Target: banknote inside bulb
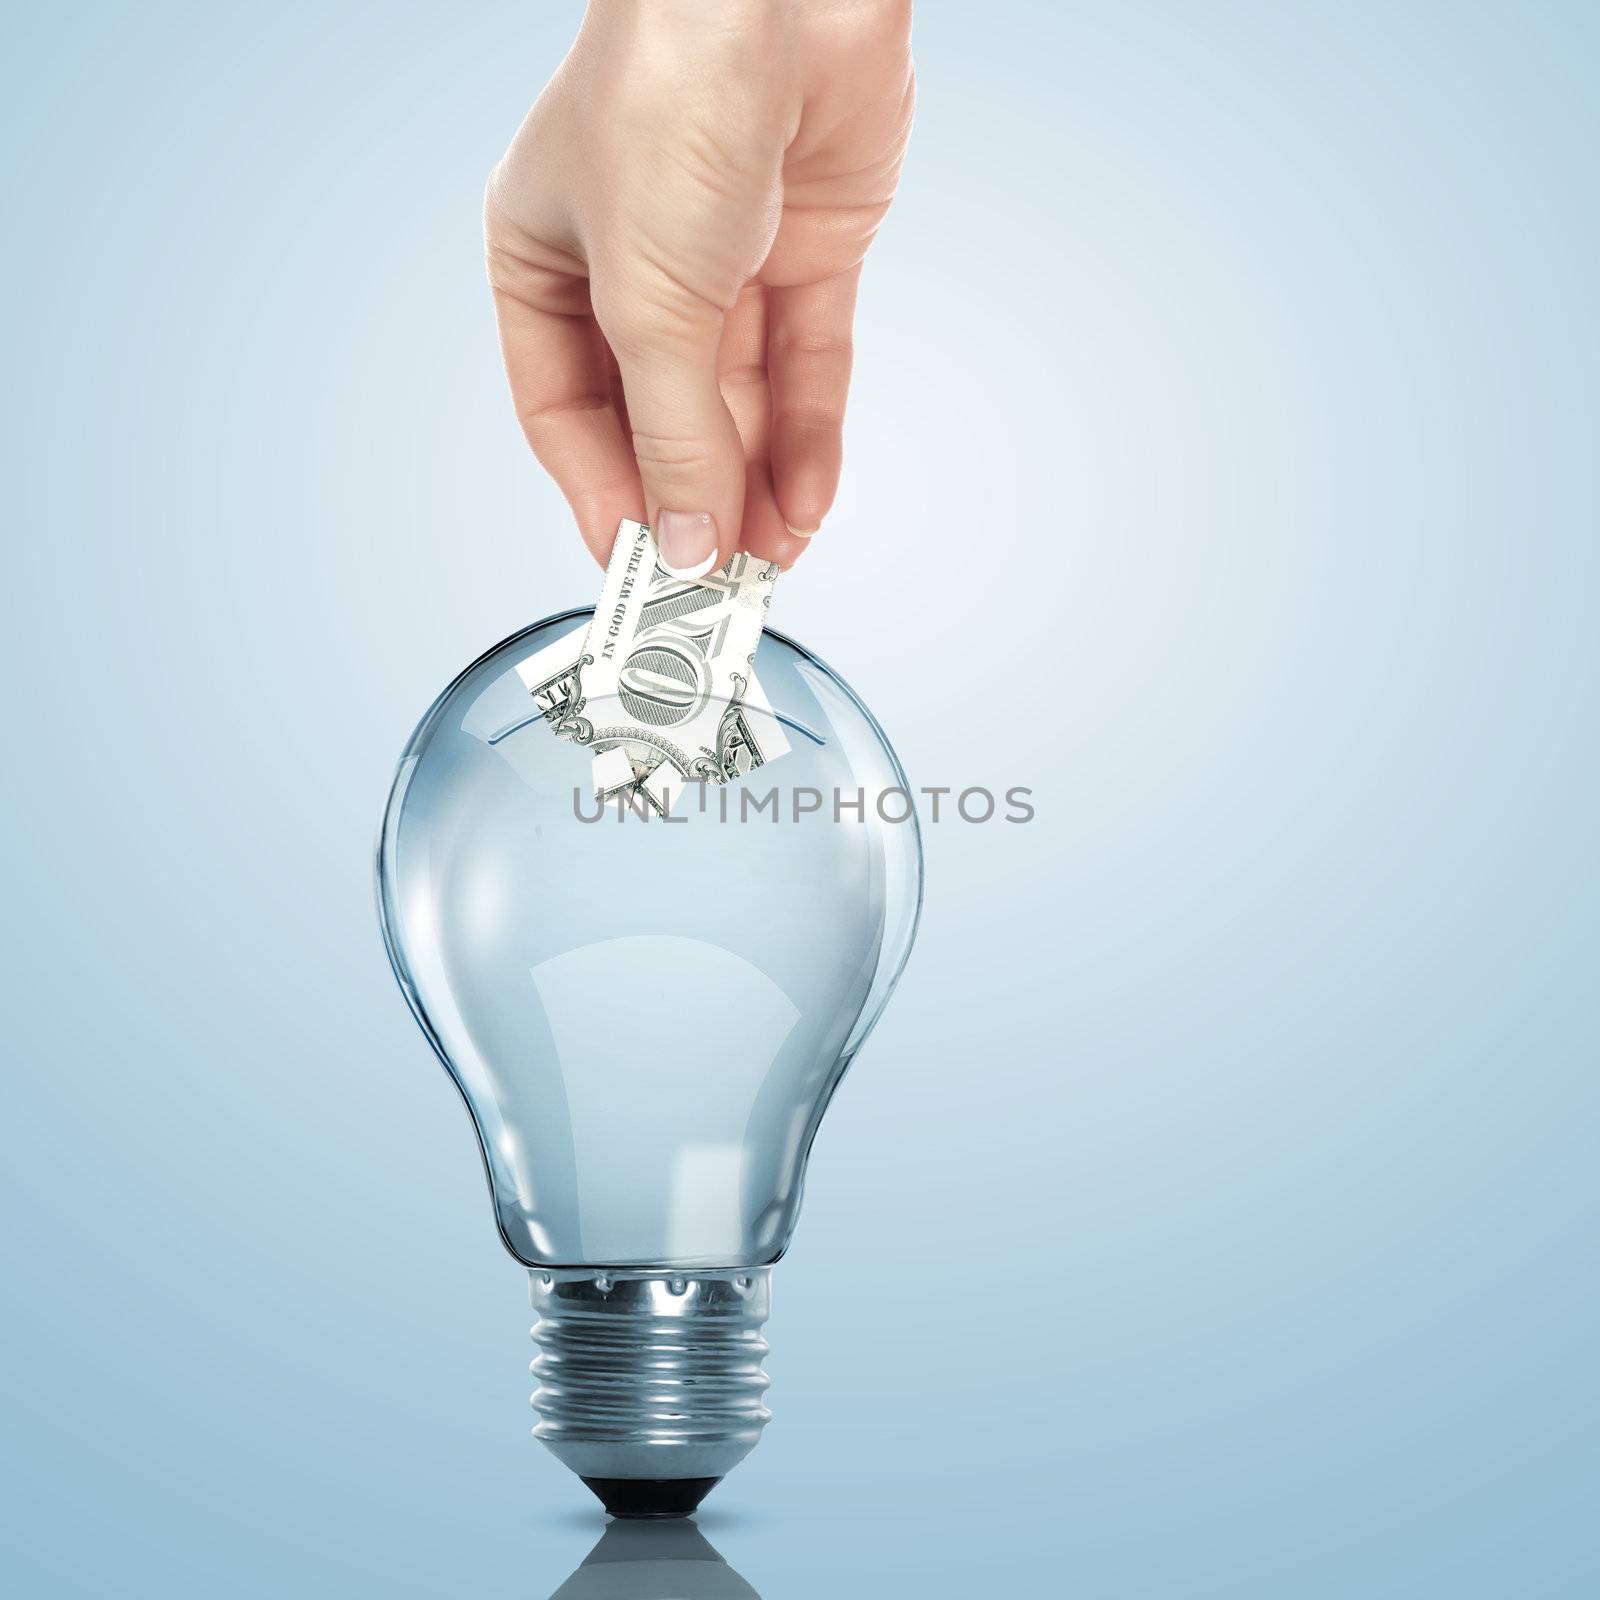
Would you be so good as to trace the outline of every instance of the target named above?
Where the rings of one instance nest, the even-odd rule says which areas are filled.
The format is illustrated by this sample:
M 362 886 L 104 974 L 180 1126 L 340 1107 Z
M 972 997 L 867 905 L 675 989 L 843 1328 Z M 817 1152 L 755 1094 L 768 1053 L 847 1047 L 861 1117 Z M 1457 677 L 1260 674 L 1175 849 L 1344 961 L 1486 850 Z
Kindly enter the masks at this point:
M 549 647 L 518 663 L 518 675 L 552 731 L 593 751 L 593 790 L 598 797 L 633 795 L 659 814 L 669 814 L 688 784 L 728 784 L 788 752 L 788 738 L 754 672 L 754 661 L 777 573 L 776 566 L 738 552 L 717 572 L 690 581 L 676 577 L 663 566 L 649 527 L 626 520 L 621 523 L 596 612 L 581 642 Z

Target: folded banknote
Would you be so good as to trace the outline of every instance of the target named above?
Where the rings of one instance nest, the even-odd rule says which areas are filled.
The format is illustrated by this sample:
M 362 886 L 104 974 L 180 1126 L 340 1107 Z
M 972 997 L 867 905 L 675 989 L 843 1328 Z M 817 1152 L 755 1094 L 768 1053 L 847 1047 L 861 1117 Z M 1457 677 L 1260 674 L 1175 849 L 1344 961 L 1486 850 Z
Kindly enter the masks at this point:
M 697 579 L 677 579 L 661 565 L 653 534 L 646 525 L 622 521 L 593 618 L 578 649 L 571 640 L 550 646 L 520 663 L 516 670 L 554 733 L 594 750 L 594 789 L 597 796 L 635 795 L 658 810 L 667 810 L 684 783 L 727 783 L 784 754 L 790 746 L 752 670 L 778 567 L 740 552 L 717 571 Z

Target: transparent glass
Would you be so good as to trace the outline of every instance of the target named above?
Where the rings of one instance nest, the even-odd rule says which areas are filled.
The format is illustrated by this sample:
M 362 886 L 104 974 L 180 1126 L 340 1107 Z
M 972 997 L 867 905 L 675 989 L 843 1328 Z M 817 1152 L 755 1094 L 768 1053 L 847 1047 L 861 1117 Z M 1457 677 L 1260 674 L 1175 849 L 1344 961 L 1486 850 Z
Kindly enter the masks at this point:
M 593 800 L 591 752 L 553 734 L 515 669 L 518 662 L 565 639 L 577 654 L 590 611 L 554 616 L 507 640 L 464 672 L 433 705 L 404 750 L 389 798 L 379 845 L 379 910 L 393 967 L 416 1017 L 466 1099 L 478 1134 L 503 1239 L 527 1265 L 734 1267 L 774 1262 L 795 1226 L 808 1152 L 829 1099 L 887 1000 L 909 952 L 920 906 L 922 849 L 902 769 L 872 717 L 839 677 L 797 644 L 768 630 L 759 647 L 755 673 L 782 726 L 791 750 L 731 785 L 679 795 L 667 818 Z

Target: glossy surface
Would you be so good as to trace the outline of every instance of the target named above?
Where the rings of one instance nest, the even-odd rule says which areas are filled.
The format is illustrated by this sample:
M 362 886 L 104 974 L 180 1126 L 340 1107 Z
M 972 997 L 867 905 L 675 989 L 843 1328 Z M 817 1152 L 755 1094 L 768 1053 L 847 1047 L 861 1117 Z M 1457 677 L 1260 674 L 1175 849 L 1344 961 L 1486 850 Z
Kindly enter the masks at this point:
M 922 884 L 918 827 L 902 800 L 905 779 L 875 724 L 840 680 L 802 649 L 769 632 L 758 650 L 757 675 L 790 740 L 791 751 L 733 786 L 683 795 L 667 818 L 598 805 L 591 793 L 592 752 L 552 734 L 514 668 L 538 650 L 580 645 L 588 610 L 544 622 L 508 640 L 462 675 L 431 709 L 403 754 L 381 833 L 380 896 L 386 939 L 406 996 L 469 1103 L 489 1170 L 500 1232 L 527 1264 L 746 1266 L 775 1261 L 794 1229 L 807 1153 L 829 1096 L 884 1004 L 911 946 Z

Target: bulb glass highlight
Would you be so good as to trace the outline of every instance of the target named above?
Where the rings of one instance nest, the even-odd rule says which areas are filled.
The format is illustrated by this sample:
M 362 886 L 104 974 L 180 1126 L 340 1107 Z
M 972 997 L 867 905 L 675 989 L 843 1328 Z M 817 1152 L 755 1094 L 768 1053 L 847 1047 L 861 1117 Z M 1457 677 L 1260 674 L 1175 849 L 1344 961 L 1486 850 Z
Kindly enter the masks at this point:
M 727 787 L 685 791 L 666 818 L 600 809 L 591 792 L 592 751 L 553 734 L 514 669 L 519 661 L 562 640 L 581 646 L 590 611 L 555 616 L 507 640 L 465 671 L 436 702 L 405 747 L 379 839 L 379 908 L 392 964 L 414 1014 L 465 1098 L 478 1134 L 502 1238 L 533 1273 L 534 1300 L 549 1323 L 544 1438 L 589 1480 L 716 1478 L 729 1452 L 700 1448 L 718 1432 L 713 1418 L 695 1431 L 659 1380 L 676 1361 L 702 1407 L 725 1382 L 728 1428 L 748 1448 L 758 1433 L 767 1267 L 783 1253 L 795 1226 L 807 1157 L 827 1102 L 886 1001 L 909 952 L 920 907 L 922 850 L 903 772 L 874 719 L 835 674 L 798 645 L 768 630 L 759 647 L 755 672 L 791 746 L 788 753 Z M 608 1307 L 643 1351 L 624 1418 L 614 1416 L 626 1378 L 589 1349 Z M 644 1436 L 662 1448 L 641 1458 L 610 1448 Z

